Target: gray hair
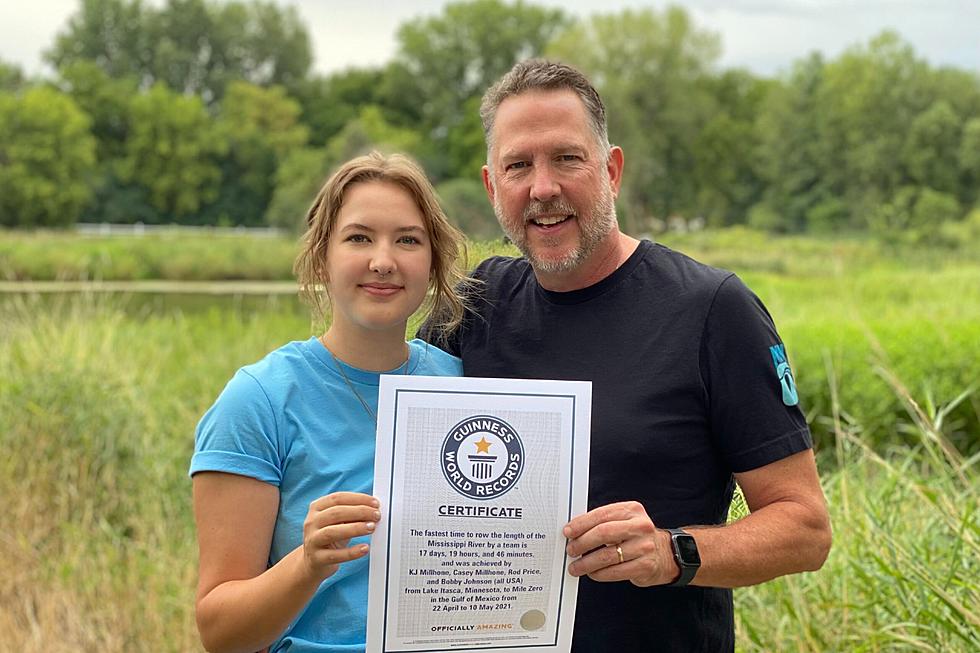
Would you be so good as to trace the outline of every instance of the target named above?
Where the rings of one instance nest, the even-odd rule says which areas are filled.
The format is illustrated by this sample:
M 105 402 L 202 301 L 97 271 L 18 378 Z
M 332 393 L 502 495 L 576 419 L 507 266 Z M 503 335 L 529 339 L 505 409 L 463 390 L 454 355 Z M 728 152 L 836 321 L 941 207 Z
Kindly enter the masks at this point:
M 482 99 L 480 110 L 487 148 L 488 164 L 493 146 L 493 128 L 497 111 L 501 103 L 508 98 L 530 91 L 537 90 L 550 91 L 571 90 L 580 98 L 588 114 L 589 123 L 602 157 L 607 160 L 610 148 L 604 105 L 601 98 L 586 76 L 576 69 L 565 64 L 539 59 L 530 59 L 516 63 L 510 71 L 488 89 Z

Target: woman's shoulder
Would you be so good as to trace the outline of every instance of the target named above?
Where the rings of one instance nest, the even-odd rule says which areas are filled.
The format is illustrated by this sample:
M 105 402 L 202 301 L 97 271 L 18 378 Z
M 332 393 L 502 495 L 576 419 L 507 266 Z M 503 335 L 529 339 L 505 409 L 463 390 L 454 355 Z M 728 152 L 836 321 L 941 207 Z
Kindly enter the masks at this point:
M 283 394 L 282 390 L 291 385 L 305 382 L 304 378 L 311 373 L 311 357 L 309 353 L 309 341 L 294 341 L 285 344 L 270 352 L 258 360 L 240 367 L 229 382 L 226 391 L 230 390 L 236 395 L 246 399 L 253 399 L 258 395 L 264 395 L 273 403 L 276 396 Z
M 430 376 L 462 376 L 462 366 L 461 359 L 448 353 L 436 346 L 419 339 L 414 339 L 408 342 L 412 352 L 411 356 L 417 360 L 417 364 L 413 365 L 410 371 L 411 375 Z

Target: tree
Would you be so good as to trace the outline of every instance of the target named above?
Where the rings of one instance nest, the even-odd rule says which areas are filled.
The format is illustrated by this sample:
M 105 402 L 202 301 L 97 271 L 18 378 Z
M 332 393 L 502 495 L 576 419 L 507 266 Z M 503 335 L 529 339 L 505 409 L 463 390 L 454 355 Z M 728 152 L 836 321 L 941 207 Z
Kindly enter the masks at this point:
M 274 193 L 266 211 L 266 222 L 272 226 L 295 232 L 301 232 L 306 228 L 305 217 L 319 189 L 325 181 L 329 170 L 325 149 L 301 148 L 291 152 L 278 168 L 276 175 Z
M 170 0 L 155 16 L 152 22 L 155 41 L 152 68 L 153 79 L 165 81 L 170 87 L 186 93 L 198 94 L 208 103 L 219 100 L 227 84 L 234 80 L 244 80 L 259 86 L 294 84 L 305 78 L 313 59 L 308 34 L 294 8 L 281 8 L 270 2 L 208 4 L 203 0 Z
M 68 96 L 49 87 L 36 87 L 19 96 L 0 92 L 0 225 L 11 227 L 64 226 L 74 222 L 91 193 L 86 177 L 91 172 L 95 162 L 95 141 L 89 133 L 89 119 Z
M 743 223 L 750 207 L 759 201 L 764 187 L 755 153 L 759 144 L 756 122 L 760 108 L 766 99 L 773 84 L 757 78 L 743 70 L 730 70 L 708 81 L 718 111 L 707 121 L 693 142 L 695 183 L 697 187 L 696 211 L 707 219 L 709 224 L 724 225 Z
M 461 134 L 464 125 L 478 134 L 479 122 L 464 114 L 471 99 L 481 97 L 487 87 L 511 68 L 516 61 L 541 54 L 546 45 L 567 21 L 561 11 L 528 5 L 520 0 L 510 5 L 498 0 L 474 0 L 447 4 L 439 16 L 417 19 L 404 24 L 398 30 L 398 74 L 387 78 L 386 97 L 396 97 L 418 106 L 421 128 L 428 143 L 427 163 L 431 173 L 440 178 L 459 175 L 456 166 L 470 163 L 483 150 L 482 137 L 478 140 Z M 452 158 L 446 156 L 452 136 L 456 138 Z
M 308 132 L 305 126 L 298 123 L 300 108 L 297 102 L 288 97 L 282 87 L 263 88 L 241 81 L 230 83 L 221 105 L 219 121 L 229 145 L 228 155 L 222 158 L 222 184 L 217 198 L 207 209 L 203 218 L 209 222 L 255 225 L 261 224 L 273 193 L 277 169 L 290 152 L 305 145 Z
M 963 202 L 969 205 L 974 205 L 980 198 L 980 117 L 975 117 L 966 122 L 963 128 L 960 146 L 957 157 L 964 182 Z
M 818 119 L 820 140 L 822 148 L 821 178 L 830 193 L 843 198 L 851 208 L 855 223 L 859 223 L 911 181 L 901 163 L 907 135 L 915 118 L 932 104 L 930 93 L 930 72 L 927 64 L 916 56 L 913 49 L 894 32 L 885 32 L 871 40 L 867 47 L 854 47 L 826 66 L 813 110 Z
M 296 230 L 304 228 L 302 221 L 318 190 L 331 170 L 353 157 L 375 150 L 404 153 L 416 156 L 421 147 L 421 136 L 414 131 L 393 126 L 386 121 L 378 107 L 370 106 L 363 108 L 359 116 L 350 122 L 322 149 L 301 149 L 293 151 L 280 167 L 276 179 L 276 187 L 266 215 L 268 224 Z
M 24 86 L 25 82 L 22 70 L 18 66 L 0 61 L 0 92 L 15 92 L 19 90 Z
M 81 0 L 81 6 L 45 56 L 57 69 L 82 59 L 93 61 L 113 79 L 134 77 L 144 89 L 161 80 L 181 92 L 200 95 L 208 104 L 219 100 L 227 84 L 234 79 L 242 79 L 258 85 L 292 85 L 305 77 L 313 60 L 309 37 L 294 9 L 280 7 L 270 2 L 211 4 L 201 0 L 169 0 L 159 9 L 136 0 Z
M 944 193 L 957 193 L 959 184 L 959 167 L 957 157 L 960 144 L 961 121 L 947 102 L 939 100 L 912 121 L 903 152 L 902 160 L 912 180 L 919 185 L 929 187 Z
M 131 77 L 114 79 L 92 61 L 80 60 L 68 64 L 60 70 L 59 87 L 68 94 L 91 119 L 91 131 L 96 140 L 98 161 L 103 162 L 120 157 L 124 154 L 125 141 L 129 132 L 130 119 L 129 114 L 131 101 L 138 91 L 137 81 Z
M 293 94 L 302 108 L 301 120 L 310 128 L 310 142 L 317 145 L 323 145 L 334 136 L 350 121 L 356 118 L 364 106 L 380 104 L 380 89 L 385 72 L 380 69 L 351 68 L 323 77 L 315 77 L 303 80 L 294 85 Z
M 56 36 L 54 45 L 45 53 L 45 59 L 57 68 L 82 59 L 92 61 L 113 78 L 133 77 L 141 81 L 150 70 L 153 48 L 151 31 L 148 27 L 154 10 L 145 6 L 140 0 L 81 0 L 79 10 L 69 19 L 66 29 Z
M 147 190 L 152 204 L 165 218 L 186 220 L 217 195 L 221 173 L 216 161 L 227 152 L 228 145 L 220 131 L 215 128 L 200 98 L 178 95 L 159 82 L 146 93 L 134 97 L 131 104 L 132 128 L 126 143 L 125 156 L 119 163 L 120 179 L 137 184 Z
M 443 182 L 436 187 L 442 208 L 452 222 L 472 240 L 486 240 L 500 237 L 502 233 L 482 183 L 475 178 L 458 178 Z
M 901 187 L 890 201 L 879 206 L 872 212 L 869 222 L 873 232 L 888 241 L 917 243 L 932 240 L 945 222 L 952 222 L 960 217 L 961 209 L 955 197 L 929 188 L 920 188 L 912 186 Z
M 755 131 L 760 141 L 753 154 L 757 160 L 757 169 L 765 185 L 763 202 L 767 210 L 758 207 L 755 212 L 758 225 L 761 216 L 772 223 L 768 226 L 784 231 L 797 231 L 806 228 L 809 212 L 817 205 L 834 195 L 828 191 L 824 180 L 825 152 L 821 145 L 820 124 L 813 107 L 824 78 L 826 64 L 819 54 L 815 53 L 795 64 L 788 78 L 772 87 L 759 111 Z M 827 227 L 827 219 L 832 215 L 824 213 L 820 215 L 821 227 Z
M 78 60 L 66 64 L 60 71 L 58 86 L 70 96 L 91 119 L 90 133 L 95 137 L 97 165 L 90 178 L 93 196 L 78 219 L 87 222 L 130 223 L 135 222 L 153 223 L 160 221 L 159 211 L 151 205 L 147 191 L 136 184 L 124 181 L 119 175 L 120 161 L 126 156 L 126 142 L 130 132 L 132 99 L 138 94 L 138 81 L 132 77 L 112 78 L 92 60 Z
M 650 9 L 595 16 L 568 29 L 549 48 L 548 53 L 577 67 L 587 73 L 600 91 L 606 103 L 611 141 L 622 143 L 626 152 L 625 185 L 621 196 L 627 230 L 635 232 L 646 228 L 645 218 L 657 216 L 664 218 L 677 213 L 692 212 L 697 205 L 697 185 L 695 179 L 695 144 L 701 131 L 716 109 L 708 82 L 712 68 L 720 53 L 719 39 L 715 34 L 697 29 L 684 9 L 673 7 L 660 13 Z

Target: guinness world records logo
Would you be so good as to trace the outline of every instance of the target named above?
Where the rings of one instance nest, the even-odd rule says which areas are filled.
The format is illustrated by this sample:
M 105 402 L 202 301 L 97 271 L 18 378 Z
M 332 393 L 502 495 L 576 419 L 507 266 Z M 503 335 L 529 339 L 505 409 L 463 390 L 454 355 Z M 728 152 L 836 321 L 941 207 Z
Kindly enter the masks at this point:
M 519 479 L 524 466 L 524 449 L 519 434 L 507 422 L 495 417 L 482 415 L 467 418 L 455 425 L 446 436 L 441 449 L 441 466 L 445 477 L 454 490 L 466 497 L 478 500 L 493 499 L 503 495 L 513 487 Z

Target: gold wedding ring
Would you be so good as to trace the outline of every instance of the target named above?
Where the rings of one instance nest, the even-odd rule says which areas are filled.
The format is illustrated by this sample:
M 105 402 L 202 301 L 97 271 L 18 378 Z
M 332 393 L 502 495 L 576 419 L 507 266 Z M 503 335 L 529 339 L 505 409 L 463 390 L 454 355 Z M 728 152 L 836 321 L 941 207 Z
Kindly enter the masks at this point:
M 622 546 L 617 545 L 616 547 L 616 551 L 618 555 L 619 562 L 620 564 L 624 563 L 624 558 L 623 551 L 621 547 Z

